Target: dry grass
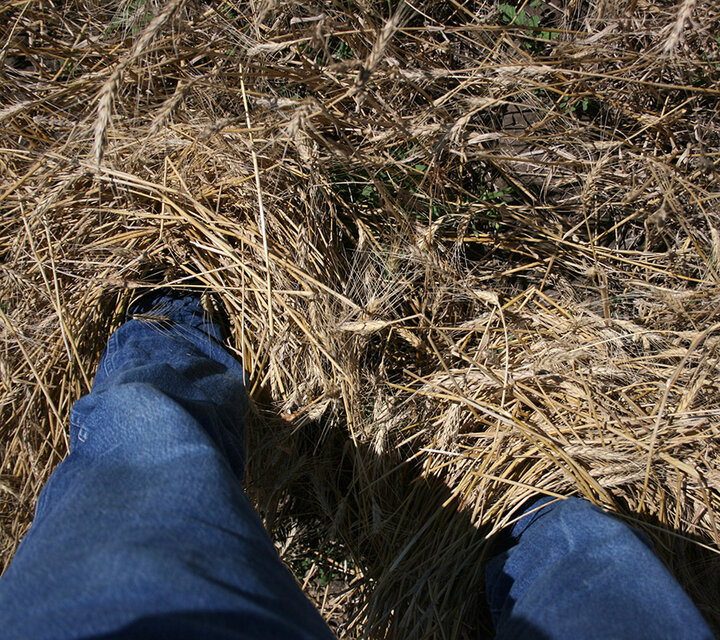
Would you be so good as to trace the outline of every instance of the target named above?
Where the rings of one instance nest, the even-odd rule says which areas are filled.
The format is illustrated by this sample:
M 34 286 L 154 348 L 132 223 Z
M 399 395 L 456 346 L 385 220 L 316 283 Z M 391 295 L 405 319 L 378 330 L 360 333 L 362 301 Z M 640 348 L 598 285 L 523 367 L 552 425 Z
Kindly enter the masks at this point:
M 158 267 L 175 284 L 196 275 L 221 295 L 232 314 L 235 346 L 252 375 L 255 408 L 250 486 L 285 556 L 342 637 L 459 638 L 490 634 L 483 605 L 481 564 L 489 537 L 533 489 L 552 494 L 578 493 L 642 526 L 712 623 L 718 627 L 720 469 L 718 351 L 720 336 L 720 193 L 717 189 L 720 76 L 720 13 L 712 1 L 574 0 L 515 5 L 486 2 L 197 2 L 13 1 L 1 4 L 0 183 L 0 434 L 0 550 L 5 564 L 31 521 L 35 497 L 66 449 L 69 406 L 87 389 L 107 334 L 119 322 L 129 297 Z

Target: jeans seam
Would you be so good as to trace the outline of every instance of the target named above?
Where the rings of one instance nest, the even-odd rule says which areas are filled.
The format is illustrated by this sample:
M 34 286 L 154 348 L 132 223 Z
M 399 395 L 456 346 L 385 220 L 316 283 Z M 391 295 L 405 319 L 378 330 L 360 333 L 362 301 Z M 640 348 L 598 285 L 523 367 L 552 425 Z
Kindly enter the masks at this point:
M 106 375 L 110 375 L 111 371 L 114 370 L 115 358 L 117 351 L 117 332 L 114 332 L 108 340 L 107 344 L 105 357 L 103 359 L 103 367 Z

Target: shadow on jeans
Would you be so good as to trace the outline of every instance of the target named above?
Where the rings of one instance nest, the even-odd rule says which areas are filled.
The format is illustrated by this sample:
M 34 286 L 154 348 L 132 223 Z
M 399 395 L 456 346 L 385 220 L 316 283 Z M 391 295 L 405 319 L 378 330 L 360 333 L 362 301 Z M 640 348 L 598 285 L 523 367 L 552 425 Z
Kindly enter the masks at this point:
M 652 528 L 643 530 L 651 541 L 655 552 L 663 561 L 670 571 L 694 601 L 712 629 L 716 637 L 720 639 L 720 611 L 717 594 L 720 594 L 720 553 L 709 548 L 707 540 L 685 534 L 679 535 L 653 515 L 644 520 Z M 630 524 L 637 527 L 637 519 L 625 519 Z M 711 603 L 710 607 L 704 603 Z

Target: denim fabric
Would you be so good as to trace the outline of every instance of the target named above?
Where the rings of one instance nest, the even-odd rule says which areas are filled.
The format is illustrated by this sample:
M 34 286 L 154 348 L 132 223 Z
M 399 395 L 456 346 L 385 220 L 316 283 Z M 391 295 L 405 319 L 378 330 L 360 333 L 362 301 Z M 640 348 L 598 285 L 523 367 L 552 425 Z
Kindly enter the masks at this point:
M 78 401 L 71 412 L 71 452 L 53 474 L 39 498 L 34 523 L 0 582 L 0 638 L 18 640 L 89 638 L 201 638 L 205 639 L 332 638 L 331 632 L 280 561 L 268 535 L 241 487 L 244 459 L 243 434 L 246 403 L 245 376 L 241 365 L 218 343 L 219 328 L 206 320 L 198 299 L 185 297 L 166 301 L 163 321 L 130 320 L 111 336 L 90 393 Z
M 71 454 L 58 467 L 39 498 L 34 523 L 0 582 L 0 640 L 127 639 L 239 639 L 332 638 L 332 634 L 279 559 L 270 540 L 243 491 L 245 386 L 243 367 L 219 344 L 219 327 L 207 321 L 197 298 L 171 296 L 154 302 L 168 320 L 129 321 L 110 337 L 90 394 L 76 402 L 71 415 Z M 488 598 L 500 639 L 710 639 L 712 634 L 690 600 L 651 551 L 642 535 L 586 502 L 572 498 L 558 503 L 538 502 L 507 532 L 505 548 L 487 565 Z
M 711 640 L 714 636 L 693 603 L 651 549 L 645 537 L 636 530 L 585 501 L 575 498 L 557 501 L 544 498 L 528 506 L 501 544 L 504 548 L 486 566 L 487 596 L 499 640 L 526 638 L 536 640 Z

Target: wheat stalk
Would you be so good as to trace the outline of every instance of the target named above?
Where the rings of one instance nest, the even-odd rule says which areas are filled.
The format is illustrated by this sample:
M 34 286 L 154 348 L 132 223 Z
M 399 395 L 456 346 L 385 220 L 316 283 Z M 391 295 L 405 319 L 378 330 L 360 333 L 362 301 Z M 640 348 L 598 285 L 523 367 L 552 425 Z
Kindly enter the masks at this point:
M 142 55 L 160 30 L 185 0 L 171 0 L 147 25 L 129 53 L 122 61 L 118 63 L 108 79 L 103 85 L 98 95 L 97 115 L 94 130 L 94 139 L 92 153 L 95 163 L 99 167 L 102 162 L 107 138 L 107 131 L 112 112 L 113 104 L 124 70 Z
M 197 277 L 224 299 L 232 325 L 231 343 L 250 375 L 249 487 L 285 555 L 307 570 L 297 575 L 342 637 L 481 637 L 488 622 L 466 596 L 481 591 L 486 538 L 517 518 L 517 507 L 531 494 L 582 495 L 640 525 L 711 620 L 718 624 L 719 438 L 720 204 L 714 155 L 703 150 L 720 126 L 720 114 L 712 101 L 720 70 L 697 60 L 707 60 L 708 37 L 691 37 L 687 30 L 700 11 L 709 26 L 715 18 L 712 6 L 677 1 L 672 14 L 652 0 L 626 20 L 597 24 L 594 3 L 575 3 L 571 17 L 548 5 L 537 27 L 505 24 L 494 3 L 407 2 L 386 14 L 386 4 L 361 0 L 326 3 L 315 17 L 301 1 L 183 5 L 189 23 L 176 35 L 162 38 L 159 19 L 136 39 L 108 28 L 106 2 L 86 0 L 58 13 L 44 2 L 3 4 L 0 38 L 11 49 L 3 73 L 9 89 L 0 94 L 0 336 L 1 563 L 4 567 L 31 520 L 34 501 L 53 467 L 67 454 L 67 418 L 72 404 L 86 389 L 109 334 L 123 319 L 130 293 L 162 278 L 173 287 Z M 114 169 L 100 163 L 112 123 Z M 98 137 L 80 135 L 89 104 Z M 650 56 L 666 46 L 684 56 Z M 36 27 L 53 39 L 34 40 Z
M 394 13 L 385 23 L 374 43 L 372 48 L 355 80 L 355 87 L 358 91 L 364 86 L 377 67 L 383 56 L 391 40 L 407 11 L 408 7 L 405 0 L 401 0 L 396 8 Z
M 669 37 L 663 48 L 663 54 L 670 54 L 681 40 L 684 30 L 687 24 L 691 19 L 697 4 L 697 0 L 684 0 L 681 6 Z

